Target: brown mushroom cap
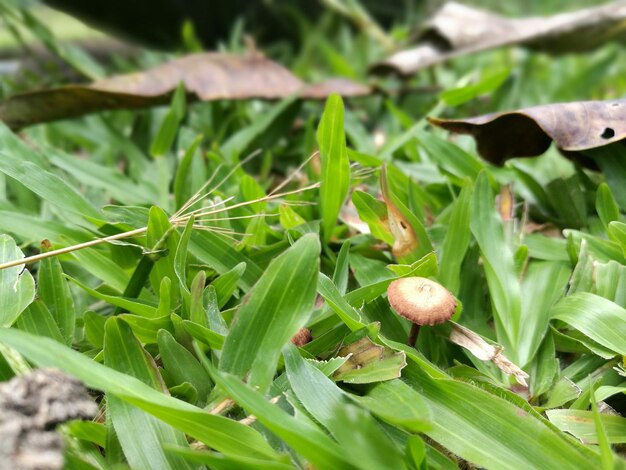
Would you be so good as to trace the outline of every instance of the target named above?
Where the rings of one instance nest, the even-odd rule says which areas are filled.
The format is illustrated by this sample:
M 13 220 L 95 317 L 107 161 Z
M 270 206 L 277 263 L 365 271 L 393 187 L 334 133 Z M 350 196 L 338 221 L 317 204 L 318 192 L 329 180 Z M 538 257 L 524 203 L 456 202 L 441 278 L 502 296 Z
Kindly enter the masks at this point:
M 455 311 L 457 303 L 453 295 L 443 286 L 426 278 L 418 277 L 407 277 L 393 281 L 387 289 L 388 299 L 392 307 L 398 314 L 419 325 L 433 325 L 442 323 L 450 319 Z
M 312 336 L 310 331 L 307 327 L 302 327 L 291 339 L 291 343 L 299 347 L 303 346 L 312 340 Z

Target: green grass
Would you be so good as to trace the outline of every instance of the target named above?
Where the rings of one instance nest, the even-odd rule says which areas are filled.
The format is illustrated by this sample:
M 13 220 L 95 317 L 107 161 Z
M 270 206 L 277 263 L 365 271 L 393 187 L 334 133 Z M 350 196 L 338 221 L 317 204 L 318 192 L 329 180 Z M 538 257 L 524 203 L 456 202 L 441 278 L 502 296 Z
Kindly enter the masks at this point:
M 623 147 L 598 150 L 606 175 L 576 168 L 553 148 L 539 158 L 510 160 L 500 169 L 480 159 L 470 138 L 450 136 L 427 125 L 425 116 L 458 117 L 551 102 L 622 97 L 626 91 L 626 50 L 613 43 L 591 53 L 555 58 L 518 49 L 500 50 L 463 58 L 408 80 L 402 92 L 344 101 L 333 95 L 325 102 L 222 102 L 184 104 L 184 94 L 176 94 L 169 108 L 109 112 L 32 127 L 17 133 L 0 127 L 0 263 L 60 248 L 59 255 L 0 272 L 0 381 L 33 367 L 55 366 L 75 376 L 97 393 L 102 415 L 96 422 L 63 425 L 69 459 L 85 468 L 321 468 L 466 468 L 467 464 L 496 469 L 623 467 L 626 330 L 626 240 Z M 503 354 L 529 374 L 527 390 L 494 365 L 449 342 L 450 324 L 422 327 L 415 349 L 406 345 L 410 324 L 391 310 L 385 293 L 392 280 L 410 275 L 429 277 L 445 285 L 459 301 L 454 320 L 505 349 Z M 269 44 L 266 51 L 307 80 L 343 73 L 365 81 L 367 66 L 384 53 L 376 41 L 329 15 L 312 25 L 303 17 L 304 45 Z M 147 67 L 165 56 L 148 52 L 110 66 L 107 75 Z M 54 40 L 53 48 L 85 73 L 95 69 Z M 299 348 L 289 340 L 305 325 L 314 340 Z M 508 187 L 514 195 L 512 219 L 501 216 Z M 5 96 L 21 88 L 8 77 L 0 77 Z M 75 251 L 72 246 L 107 237 L 108 241 Z M 399 81 L 385 77 L 380 86 L 398 90 Z M 241 50 L 237 32 L 224 50 Z M 608 403 L 618 414 L 604 414 Z

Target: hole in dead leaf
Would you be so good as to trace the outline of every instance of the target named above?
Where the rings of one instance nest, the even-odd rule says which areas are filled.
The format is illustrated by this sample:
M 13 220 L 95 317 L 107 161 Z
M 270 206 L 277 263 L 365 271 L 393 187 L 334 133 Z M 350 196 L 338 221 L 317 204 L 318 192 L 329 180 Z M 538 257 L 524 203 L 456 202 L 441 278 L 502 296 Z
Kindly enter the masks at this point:
M 601 137 L 605 139 L 609 139 L 615 136 L 615 131 L 611 128 L 605 128 L 602 134 L 601 133 Z

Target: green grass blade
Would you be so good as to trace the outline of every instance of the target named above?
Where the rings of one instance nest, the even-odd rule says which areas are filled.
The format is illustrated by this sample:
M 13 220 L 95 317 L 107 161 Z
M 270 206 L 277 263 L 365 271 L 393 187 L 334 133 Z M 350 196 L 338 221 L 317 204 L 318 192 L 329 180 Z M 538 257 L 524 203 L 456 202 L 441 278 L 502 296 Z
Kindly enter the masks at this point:
M 272 261 L 261 278 L 248 294 L 248 297 L 237 313 L 225 342 L 220 363 L 221 370 L 237 374 L 242 377 L 249 373 L 249 383 L 265 391 L 273 379 L 281 349 L 306 322 L 312 310 L 316 291 L 320 245 L 317 237 L 311 234 L 303 236 L 291 247 Z
M 480 248 L 492 304 L 494 308 L 494 315 L 498 337 L 498 342 L 504 346 L 510 359 L 517 363 L 517 342 L 521 329 L 521 299 L 520 288 L 513 259 L 513 254 L 505 239 L 502 224 L 495 210 L 495 204 L 488 177 L 486 172 L 481 172 L 475 184 L 472 206 L 471 230 Z
M 258 392 L 241 382 L 238 377 L 218 371 L 214 369 L 209 369 L 215 382 L 226 391 L 228 395 L 248 412 L 252 414 L 266 427 L 307 459 L 319 469 L 349 469 L 354 468 L 345 457 L 343 449 L 333 441 L 323 432 L 308 421 L 302 420 L 290 415 L 280 408 L 270 403 Z M 205 365 L 210 366 L 205 361 Z
M 593 294 L 584 292 L 579 292 L 564 298 L 551 309 L 551 317 L 567 323 L 601 345 L 621 355 L 626 355 L 626 310 L 613 302 Z
M 167 444 L 185 445 L 186 441 L 184 434 L 134 406 L 111 394 L 107 394 L 107 409 L 124 453 L 132 468 L 149 468 L 166 469 L 172 467 L 191 468 L 188 463 L 179 457 L 166 455 L 162 447 Z M 161 378 L 156 365 L 135 337 L 128 325 L 116 318 L 110 318 L 105 325 L 105 333 L 104 359 L 106 365 L 125 374 L 136 377 L 143 382 L 156 389 L 162 388 Z
M 67 345 L 71 345 L 74 338 L 75 322 L 76 318 L 73 299 L 69 289 L 67 280 L 64 276 L 60 262 L 56 257 L 51 257 L 45 259 L 40 262 L 38 274 L 38 288 L 37 293 L 42 302 L 46 305 L 50 313 L 54 319 Z
M 442 245 L 439 266 L 439 281 L 454 294 L 458 294 L 458 290 L 460 285 L 460 278 L 461 266 L 467 250 L 471 236 L 470 227 L 471 204 L 473 187 L 470 181 L 466 181 L 454 205 L 444 240 Z
M 24 309 L 34 300 L 35 294 L 35 283 L 33 278 L 29 271 L 24 269 L 22 264 L 6 269 L 0 270 L 0 327 L 7 327 L 12 325 Z M 22 251 L 18 248 L 14 240 L 9 236 L 4 234 L 0 234 L 0 263 L 3 263 L 24 258 Z
M 322 216 L 322 230 L 324 242 L 328 242 L 336 225 L 338 215 L 348 193 L 350 182 L 350 167 L 346 147 L 344 128 L 344 109 L 341 97 L 337 95 L 331 95 L 328 99 L 317 133 L 317 139 L 320 152 L 322 171 L 320 191 L 320 208 Z
M 562 430 L 570 433 L 583 442 L 587 444 L 598 444 L 598 435 L 592 411 L 567 409 L 555 409 L 545 411 L 548 417 L 552 423 Z M 621 444 L 626 443 L 626 418 L 620 416 L 601 414 L 600 419 L 609 443 L 614 444 Z
M 79 353 L 50 339 L 39 337 L 14 329 L 0 328 L 0 342 L 17 350 L 35 364 L 42 367 L 56 367 L 78 378 L 89 387 L 112 394 L 151 414 L 220 452 L 230 455 L 277 459 L 279 455 L 270 447 L 259 433 L 252 428 L 218 415 L 212 415 L 197 407 L 163 394 L 134 377 L 122 373 L 98 363 Z
M 429 378 L 415 367 L 407 367 L 402 374 L 427 403 L 433 416 L 432 429 L 424 432 L 430 437 L 456 454 L 480 467 L 507 470 L 513 468 L 537 469 L 554 468 L 564 468 L 579 469 L 597 468 L 599 458 L 583 450 L 542 422 L 503 399 L 465 383 L 444 379 L 437 380 Z
M 194 356 L 188 350 L 175 340 L 174 336 L 166 330 L 159 330 L 157 337 L 157 341 L 162 362 L 165 370 L 176 384 L 187 382 L 191 383 L 198 392 L 198 406 L 204 406 L 212 385 L 209 377 L 206 371 Z

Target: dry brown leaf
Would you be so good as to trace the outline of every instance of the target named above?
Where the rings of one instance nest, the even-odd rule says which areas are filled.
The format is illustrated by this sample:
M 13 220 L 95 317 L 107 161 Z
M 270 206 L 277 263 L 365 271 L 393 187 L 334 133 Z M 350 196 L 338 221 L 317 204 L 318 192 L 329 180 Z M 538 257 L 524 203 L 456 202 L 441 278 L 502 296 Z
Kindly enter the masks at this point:
M 281 99 L 296 94 L 304 99 L 322 99 L 335 92 L 345 97 L 368 95 L 371 91 L 370 87 L 345 79 L 333 79 L 317 84 L 306 84 L 282 66 L 257 53 L 244 56 L 221 53 L 200 53 L 186 56 L 165 63 L 146 71 L 111 77 L 85 85 L 73 85 L 15 95 L 0 103 L 0 119 L 8 126 L 15 129 L 34 124 L 83 115 L 102 110 L 144 108 L 168 103 L 171 94 L 180 82 L 184 84 L 190 99 L 205 100 Z
M 471 135 L 476 139 L 478 151 L 483 158 L 498 165 L 503 163 L 507 158 L 537 156 L 545 152 L 553 141 L 565 155 L 592 169 L 597 168 L 594 162 L 578 152 L 608 145 L 626 139 L 626 99 L 605 101 L 588 101 L 543 105 L 514 111 L 489 114 L 465 119 L 448 119 L 429 118 L 429 122 L 452 132 Z
M 504 356 L 502 347 L 493 346 L 485 341 L 482 337 L 471 330 L 461 325 L 451 321 L 452 326 L 450 340 L 454 343 L 470 351 L 474 356 L 483 361 L 491 361 L 501 370 L 505 373 L 513 376 L 520 385 L 527 387 L 526 379 L 530 376 Z
M 445 62 L 455 57 L 499 47 L 518 45 L 551 53 L 577 52 L 594 49 L 607 41 L 618 39 L 626 35 L 626 1 L 622 0 L 596 7 L 545 17 L 532 17 L 516 19 L 506 18 L 488 11 L 477 9 L 453 2 L 447 3 L 424 25 L 418 38 L 418 45 L 413 48 L 398 52 L 385 60 L 371 66 L 374 73 L 386 73 L 393 72 L 403 75 L 409 75 L 428 67 Z
M 395 240 L 392 249 L 392 253 L 396 258 L 400 258 L 409 254 L 417 248 L 418 244 L 417 236 L 412 225 L 393 202 L 389 192 L 386 173 L 386 166 L 381 167 L 381 177 L 380 175 L 382 197 L 387 207 L 388 216 L 387 223 L 390 230 Z

